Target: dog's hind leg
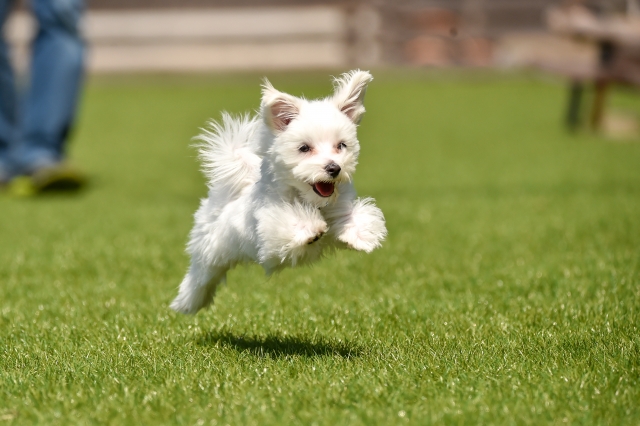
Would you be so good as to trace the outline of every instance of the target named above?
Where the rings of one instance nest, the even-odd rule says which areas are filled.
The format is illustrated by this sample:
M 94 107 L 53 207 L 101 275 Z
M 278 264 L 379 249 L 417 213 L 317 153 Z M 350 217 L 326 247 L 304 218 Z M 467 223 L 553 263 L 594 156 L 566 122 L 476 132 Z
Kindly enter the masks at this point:
M 195 314 L 201 309 L 210 305 L 213 300 L 218 285 L 226 280 L 226 275 L 228 268 L 212 267 L 206 267 L 196 263 L 192 263 L 179 288 L 179 294 L 171 303 L 170 308 L 178 312 L 186 314 Z

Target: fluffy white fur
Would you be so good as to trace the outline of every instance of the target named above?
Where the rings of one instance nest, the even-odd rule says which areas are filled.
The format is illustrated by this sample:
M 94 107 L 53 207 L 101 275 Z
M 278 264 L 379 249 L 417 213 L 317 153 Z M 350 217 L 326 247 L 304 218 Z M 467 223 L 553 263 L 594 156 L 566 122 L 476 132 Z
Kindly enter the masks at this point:
M 360 148 L 356 133 L 357 126 L 365 110 L 363 104 L 366 88 L 372 77 L 367 71 L 354 70 L 334 80 L 334 95 L 325 99 L 309 101 L 277 91 L 266 79 L 263 87 L 260 115 L 254 118 L 244 116 L 236 118 L 223 114 L 221 123 L 211 122 L 198 138 L 203 170 L 208 180 L 209 192 L 197 211 L 187 250 L 191 257 L 191 265 L 170 308 L 183 313 L 193 314 L 211 303 L 217 286 L 226 279 L 227 271 L 242 262 L 257 262 L 270 274 L 284 267 L 308 263 L 317 259 L 328 249 L 344 247 L 369 252 L 380 246 L 387 233 L 383 214 L 371 198 L 358 199 L 352 182 Z

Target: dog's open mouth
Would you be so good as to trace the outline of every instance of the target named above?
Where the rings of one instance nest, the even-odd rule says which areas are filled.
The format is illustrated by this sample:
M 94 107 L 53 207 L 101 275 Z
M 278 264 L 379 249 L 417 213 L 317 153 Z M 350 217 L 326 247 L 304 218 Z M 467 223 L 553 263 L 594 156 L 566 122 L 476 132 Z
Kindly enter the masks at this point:
M 334 192 L 335 187 L 333 183 L 329 182 L 317 182 L 311 185 L 315 193 L 322 197 L 327 197 L 331 196 Z

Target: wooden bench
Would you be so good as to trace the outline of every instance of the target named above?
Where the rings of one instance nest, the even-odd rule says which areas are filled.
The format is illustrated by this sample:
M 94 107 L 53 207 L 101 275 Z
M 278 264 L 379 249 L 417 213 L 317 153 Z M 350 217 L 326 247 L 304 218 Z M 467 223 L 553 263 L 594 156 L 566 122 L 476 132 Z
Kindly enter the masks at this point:
M 595 93 L 590 113 L 590 127 L 597 131 L 601 126 L 608 88 L 613 84 L 622 84 L 640 87 L 640 19 L 628 17 L 597 18 L 587 10 L 579 7 L 566 9 L 555 8 L 548 11 L 547 20 L 550 28 L 560 34 L 597 45 L 599 54 L 596 63 L 591 67 L 576 67 L 569 64 L 550 63 L 538 64 L 541 68 L 567 76 L 571 81 L 568 107 L 566 121 L 569 128 L 574 131 L 580 124 L 580 111 L 585 85 L 593 85 Z

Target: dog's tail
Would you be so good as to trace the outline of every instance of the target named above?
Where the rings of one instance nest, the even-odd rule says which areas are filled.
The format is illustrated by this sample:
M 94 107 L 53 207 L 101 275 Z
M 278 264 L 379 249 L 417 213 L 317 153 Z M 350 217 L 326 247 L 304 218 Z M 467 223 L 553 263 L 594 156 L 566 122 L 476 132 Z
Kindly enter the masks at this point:
M 222 113 L 222 123 L 211 120 L 208 125 L 196 139 L 200 158 L 202 162 L 202 169 L 208 180 L 209 189 L 224 187 L 229 195 L 234 198 L 245 188 L 255 183 L 259 178 L 261 159 L 255 152 L 255 148 L 251 144 L 252 138 L 259 128 L 259 120 L 248 115 L 233 117 L 227 113 Z

